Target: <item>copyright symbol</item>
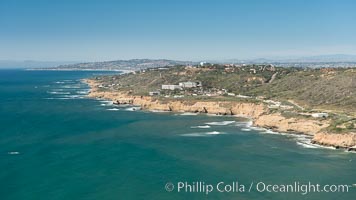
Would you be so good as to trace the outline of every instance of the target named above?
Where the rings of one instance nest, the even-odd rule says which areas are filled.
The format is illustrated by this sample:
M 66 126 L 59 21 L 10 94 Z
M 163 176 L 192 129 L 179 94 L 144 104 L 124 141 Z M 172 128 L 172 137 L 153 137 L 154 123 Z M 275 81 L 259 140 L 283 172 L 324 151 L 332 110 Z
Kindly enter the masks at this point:
M 174 184 L 170 182 L 168 182 L 167 184 L 166 182 L 165 189 L 166 191 L 171 192 L 174 190 Z

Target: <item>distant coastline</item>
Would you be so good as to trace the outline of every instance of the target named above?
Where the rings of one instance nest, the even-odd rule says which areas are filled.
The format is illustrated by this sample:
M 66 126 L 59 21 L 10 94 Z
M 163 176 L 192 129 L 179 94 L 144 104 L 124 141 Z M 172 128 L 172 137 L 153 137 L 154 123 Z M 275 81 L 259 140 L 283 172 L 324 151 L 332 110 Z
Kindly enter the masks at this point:
M 58 68 L 27 68 L 24 70 L 31 71 L 113 71 L 117 72 L 128 73 L 133 72 L 133 70 L 128 70 L 122 69 L 124 70 L 118 69 L 89 69 L 73 68 L 64 69 Z

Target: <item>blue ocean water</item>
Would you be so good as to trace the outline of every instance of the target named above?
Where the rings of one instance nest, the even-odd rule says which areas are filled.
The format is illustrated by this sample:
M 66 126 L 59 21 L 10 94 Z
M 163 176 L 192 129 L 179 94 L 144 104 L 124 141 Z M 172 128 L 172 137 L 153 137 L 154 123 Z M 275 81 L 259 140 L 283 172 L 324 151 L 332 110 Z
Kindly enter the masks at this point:
M 287 135 L 280 135 L 264 130 L 254 129 L 248 120 L 242 118 L 201 115 L 192 116 L 184 113 L 157 113 L 145 111 L 138 111 L 130 107 L 117 107 L 109 102 L 85 98 L 89 87 L 82 83 L 79 79 L 114 72 L 70 71 L 46 71 L 0 70 L 0 200 L 51 199 L 57 200 L 68 199 L 189 199 L 347 199 L 355 199 L 356 187 L 350 187 L 348 192 L 313 192 L 303 195 L 299 192 L 258 192 L 254 186 L 260 182 L 267 184 L 291 184 L 295 182 L 321 184 L 346 184 L 351 185 L 356 183 L 356 154 L 310 146 L 307 142 L 307 138 Z M 177 191 L 177 182 L 186 182 L 192 185 L 197 182 L 207 185 L 215 185 L 220 182 L 230 184 L 237 181 L 248 188 L 253 183 L 252 191 L 248 192 L 220 192 L 215 189 L 208 195 L 202 192 Z M 165 185 L 170 182 L 176 187 L 172 192 L 166 191 Z

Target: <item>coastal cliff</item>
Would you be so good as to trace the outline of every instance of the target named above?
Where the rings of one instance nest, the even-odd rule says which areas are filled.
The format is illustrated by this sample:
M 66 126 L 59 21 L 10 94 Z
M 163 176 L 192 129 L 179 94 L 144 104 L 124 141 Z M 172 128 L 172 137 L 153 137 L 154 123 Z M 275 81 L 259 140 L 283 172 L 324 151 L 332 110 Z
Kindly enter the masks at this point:
M 347 133 L 337 134 L 333 133 L 319 132 L 314 135 L 312 142 L 318 144 L 326 146 L 331 146 L 337 148 L 342 148 L 347 149 L 350 151 L 356 151 L 356 133 Z
M 231 101 L 210 101 L 188 100 L 181 100 L 177 99 L 169 100 L 162 100 L 149 96 L 142 96 L 132 95 L 127 92 L 115 91 L 101 91 L 98 85 L 100 84 L 94 80 L 90 79 L 85 81 L 90 87 L 89 97 L 111 100 L 116 104 L 129 104 L 139 106 L 143 109 L 148 110 L 154 110 L 180 112 L 206 113 L 220 115 L 232 115 L 248 117 L 252 119 L 255 126 L 271 129 L 275 131 L 288 133 L 309 135 L 313 137 L 312 142 L 316 144 L 338 148 L 344 148 L 350 150 L 356 150 L 356 133 L 350 133 L 338 134 L 325 132 L 324 129 L 330 125 L 330 120 L 290 118 L 286 118 L 279 113 L 270 113 L 268 107 L 262 103 L 233 102 Z
M 166 101 L 166 102 L 147 96 L 140 96 L 130 95 L 126 93 L 118 92 L 97 91 L 94 81 L 88 79 L 87 83 L 91 86 L 91 90 L 88 97 L 97 98 L 108 99 L 112 101 L 117 104 L 130 104 L 139 106 L 143 109 L 150 110 L 173 111 L 174 112 L 184 112 L 205 113 L 221 115 L 233 115 L 249 117 L 254 119 L 264 114 L 268 110 L 263 104 L 245 103 L 222 101 L 198 101 L 176 100 Z
M 302 119 L 294 118 L 286 118 L 281 115 L 282 114 L 276 113 L 272 113 L 274 114 L 263 115 L 257 118 L 256 119 L 254 123 L 257 126 L 272 129 L 279 132 L 283 132 L 300 133 L 310 135 L 314 135 L 319 132 L 324 128 L 328 127 L 329 126 L 329 122 L 324 120 Z

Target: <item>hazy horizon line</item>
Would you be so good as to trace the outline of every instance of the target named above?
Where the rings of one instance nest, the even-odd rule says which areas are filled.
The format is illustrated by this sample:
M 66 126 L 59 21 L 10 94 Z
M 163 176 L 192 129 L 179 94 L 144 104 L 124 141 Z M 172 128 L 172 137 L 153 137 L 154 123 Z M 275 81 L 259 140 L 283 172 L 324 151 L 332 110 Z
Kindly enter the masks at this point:
M 82 59 L 78 60 L 55 60 L 47 59 L 49 60 L 33 59 L 0 59 L 0 62 L 49 62 L 53 63 L 58 62 L 79 63 L 88 62 L 106 62 L 120 60 L 142 60 L 146 59 L 151 60 L 166 60 L 187 61 L 195 62 L 206 61 L 217 61 L 238 60 L 242 61 L 245 60 L 255 60 L 264 59 L 268 60 L 293 59 L 298 59 L 313 58 L 317 57 L 338 56 L 344 56 L 355 57 L 356 59 L 356 54 L 342 54 L 337 53 L 335 54 L 322 54 L 304 55 L 300 55 L 278 56 L 259 56 L 244 58 L 239 57 L 223 58 L 203 58 L 197 59 L 199 58 L 191 59 L 181 59 L 158 57 L 142 57 L 120 58 L 104 59 L 86 60 Z

